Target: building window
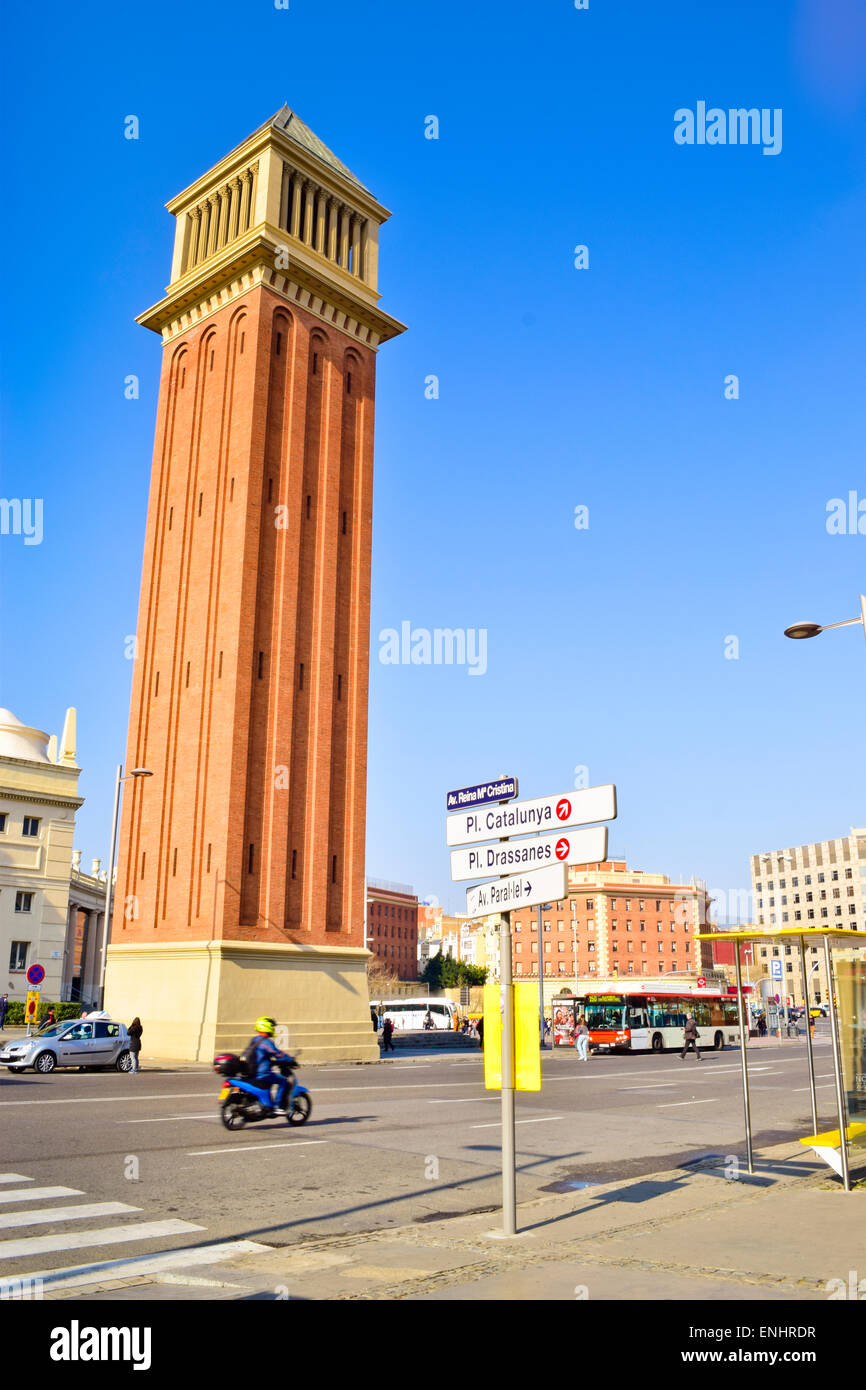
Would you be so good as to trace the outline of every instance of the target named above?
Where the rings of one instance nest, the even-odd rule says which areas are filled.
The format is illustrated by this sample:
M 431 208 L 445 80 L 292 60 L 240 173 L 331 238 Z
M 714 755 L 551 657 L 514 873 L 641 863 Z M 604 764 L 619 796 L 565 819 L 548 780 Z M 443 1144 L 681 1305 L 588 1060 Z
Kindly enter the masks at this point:
M 25 971 L 29 942 L 11 941 L 9 972 Z
M 38 837 L 39 833 L 40 822 L 39 818 L 25 816 L 23 820 L 23 825 L 22 834 L 26 837 Z
M 15 913 L 30 913 L 32 909 L 33 892 L 17 891 L 15 901 Z
M 4 833 L 6 829 L 7 817 L 7 813 L 0 813 L 0 833 Z

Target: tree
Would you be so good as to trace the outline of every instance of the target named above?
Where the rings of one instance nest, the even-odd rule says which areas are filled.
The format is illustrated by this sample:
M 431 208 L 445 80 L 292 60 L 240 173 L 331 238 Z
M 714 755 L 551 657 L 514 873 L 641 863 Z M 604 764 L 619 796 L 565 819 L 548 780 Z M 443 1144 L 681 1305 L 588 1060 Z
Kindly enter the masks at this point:
M 432 989 L 454 988 L 464 986 L 483 985 L 487 977 L 487 970 L 446 956 L 438 955 L 429 960 L 421 976 L 424 983 Z

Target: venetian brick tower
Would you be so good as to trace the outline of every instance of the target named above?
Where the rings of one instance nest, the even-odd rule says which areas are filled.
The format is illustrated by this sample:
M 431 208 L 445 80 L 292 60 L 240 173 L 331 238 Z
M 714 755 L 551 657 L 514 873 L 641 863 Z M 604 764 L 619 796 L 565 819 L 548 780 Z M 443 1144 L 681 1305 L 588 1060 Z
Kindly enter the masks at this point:
M 164 351 L 146 536 L 127 760 L 155 775 L 128 781 L 121 825 L 115 912 L 107 972 L 106 1004 L 117 1017 L 142 1016 L 147 1054 L 209 1060 L 215 1049 L 238 1049 L 261 1012 L 277 1016 L 306 1060 L 375 1057 L 366 990 L 363 919 L 374 385 L 377 346 L 404 329 L 377 307 L 378 227 L 390 215 L 287 106 L 166 206 L 177 219 L 171 280 L 165 297 L 137 320 L 162 336 Z

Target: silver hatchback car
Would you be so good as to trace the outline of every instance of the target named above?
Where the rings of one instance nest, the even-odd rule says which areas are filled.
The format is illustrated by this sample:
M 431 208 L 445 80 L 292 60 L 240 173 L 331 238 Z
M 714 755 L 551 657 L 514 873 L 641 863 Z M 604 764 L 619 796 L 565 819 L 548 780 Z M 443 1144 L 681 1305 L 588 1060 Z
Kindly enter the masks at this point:
M 7 1042 L 0 1050 L 0 1064 L 7 1066 L 10 1071 L 18 1072 L 30 1067 L 42 1074 L 51 1073 L 56 1067 L 112 1067 L 121 1072 L 129 1072 L 132 1066 L 127 1029 L 124 1024 L 106 1019 L 84 1019 L 56 1025 L 34 1036 Z

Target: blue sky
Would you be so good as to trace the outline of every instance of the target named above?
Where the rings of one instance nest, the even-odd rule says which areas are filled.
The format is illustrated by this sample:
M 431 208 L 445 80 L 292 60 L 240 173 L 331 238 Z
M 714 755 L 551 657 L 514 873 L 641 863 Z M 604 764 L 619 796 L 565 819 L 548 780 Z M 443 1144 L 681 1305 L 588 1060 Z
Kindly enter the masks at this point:
M 811 0 L 689 8 L 673 3 L 438 4 L 434 7 L 293 0 L 287 12 L 267 0 L 140 6 L 48 3 L 5 16 L 5 50 L 15 56 L 1 100 L 6 156 L 3 496 L 44 499 L 43 543 L 3 535 L 3 679 L 0 700 L 26 722 L 59 733 L 67 704 L 78 707 L 82 807 L 76 844 L 106 859 L 115 765 L 124 759 L 131 671 L 123 646 L 136 621 L 161 345 L 133 317 L 162 295 L 170 267 L 172 220 L 162 206 L 287 101 L 394 213 L 380 236 L 381 306 L 410 326 L 378 356 L 367 872 L 407 883 L 459 910 L 463 889 L 449 883 L 443 819 L 446 790 L 502 773 L 518 775 L 524 796 L 569 790 L 577 765 L 618 786 L 620 814 L 609 843 L 636 868 L 703 877 L 720 890 L 748 888 L 749 853 L 843 834 L 864 820 L 866 644 L 858 627 L 795 645 L 781 635 L 791 621 L 854 618 L 866 580 L 866 534 L 828 535 L 827 502 L 854 492 L 865 503 L 863 348 L 866 197 L 866 19 L 858 0 Z M 782 109 L 782 147 L 676 145 L 674 111 L 698 105 Z M 379 633 L 407 621 L 415 628 L 485 629 L 488 669 L 381 664 Z M 123 399 L 127 374 L 140 376 L 140 400 Z M 140 140 L 124 140 L 124 117 L 139 116 Z M 574 246 L 589 247 L 589 268 L 574 269 Z M 574 528 L 575 506 L 589 507 L 589 529 Z M 739 400 L 724 399 L 728 375 L 739 376 Z M 439 117 L 439 140 L 424 139 L 427 116 Z M 439 377 L 439 399 L 424 397 L 428 376 Z

